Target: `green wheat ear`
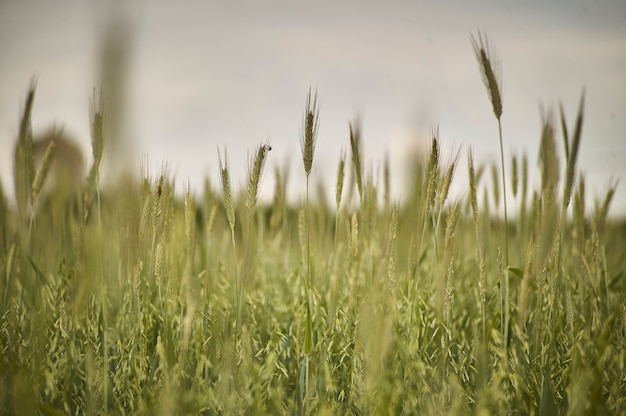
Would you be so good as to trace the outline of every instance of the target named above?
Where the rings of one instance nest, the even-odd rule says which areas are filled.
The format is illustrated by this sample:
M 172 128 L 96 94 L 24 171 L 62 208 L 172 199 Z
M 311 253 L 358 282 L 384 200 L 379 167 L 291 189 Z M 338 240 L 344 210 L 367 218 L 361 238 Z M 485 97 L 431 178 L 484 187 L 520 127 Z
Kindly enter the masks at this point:
M 345 152 L 342 150 L 340 154 L 337 171 L 337 176 L 335 192 L 335 222 L 334 237 L 334 241 L 337 241 L 339 221 L 339 212 L 343 190 L 344 181 L 345 173 Z
M 48 144 L 41 163 L 35 175 L 32 188 L 32 192 L 31 197 L 34 204 L 42 188 L 50 168 L 53 159 L 56 151 L 56 144 L 54 141 L 50 141 Z
M 218 147 L 218 155 L 220 174 L 220 181 L 224 207 L 226 212 L 227 220 L 232 233 L 234 230 L 236 222 L 234 202 L 230 177 L 230 168 L 227 150 L 224 150 L 224 159 L 223 161 Z
M 471 41 L 472 45 L 481 70 L 482 78 L 489 95 L 492 105 L 494 114 L 499 121 L 502 114 L 502 101 L 500 92 L 501 88 L 500 78 L 498 71 L 498 67 L 494 58 L 494 53 L 490 47 L 487 37 L 479 31 L 476 39 L 472 34 Z
M 353 127 L 353 125 L 351 122 L 349 126 L 350 134 L 350 141 L 352 154 L 352 158 L 354 171 L 354 176 L 358 190 L 360 199 L 363 200 L 363 187 L 362 172 L 363 166 L 361 158 L 361 140 L 360 129 L 358 123 Z
M 433 209 L 435 205 L 436 195 L 439 177 L 440 165 L 439 130 L 438 125 L 432 128 L 431 134 L 432 138 L 430 149 L 429 158 L 426 170 L 425 178 L 427 186 L 426 199 L 426 204 L 427 212 Z
M 307 179 L 311 172 L 314 155 L 318 129 L 319 125 L 319 106 L 317 98 L 317 91 L 314 93 L 312 102 L 311 88 L 309 89 L 304 116 L 304 133 L 301 139 L 301 148 L 305 172 Z
M 500 75 L 498 67 L 494 58 L 494 54 L 490 47 L 487 37 L 478 31 L 477 37 L 471 36 L 471 41 L 479 66 L 483 81 L 487 90 L 492 106 L 493 112 L 497 120 L 500 149 L 502 190 L 504 211 L 504 268 L 505 272 L 503 312 L 503 319 L 501 322 L 504 338 L 508 340 L 508 330 L 510 318 L 509 303 L 509 275 L 508 271 L 509 263 L 509 256 L 507 194 L 502 132 L 501 119 L 503 108 L 502 104 Z M 494 190 L 497 183 L 494 179 Z
M 472 211 L 473 218 L 475 223 L 478 224 L 478 213 L 477 182 L 478 182 L 476 173 L 474 168 L 473 153 L 471 147 L 468 152 L 468 171 L 470 191 L 470 199 Z
M 15 147 L 14 156 L 14 182 L 16 199 L 19 215 L 24 215 L 32 192 L 32 186 L 35 174 L 32 140 L 31 114 L 36 90 L 36 81 L 32 79 L 28 92 L 21 119 L 18 140 Z
M 337 212 L 339 210 L 343 191 L 343 187 L 345 174 L 345 152 L 342 150 L 340 154 L 337 171 L 336 190 L 335 196 L 336 208 Z
M 250 218 L 252 218 L 254 213 L 259 193 L 260 185 L 267 154 L 272 149 L 269 144 L 261 144 L 257 146 L 255 153 L 256 155 L 249 167 L 248 178 L 248 183 L 246 205 L 247 213 Z
M 102 159 L 104 151 L 104 133 L 105 111 L 105 105 L 104 96 L 101 90 L 97 98 L 96 93 L 94 88 L 92 100 L 90 106 L 91 136 L 92 149 L 94 161 L 94 165 L 99 169 Z
M 563 203 L 564 208 L 566 209 L 570 202 L 574 181 L 576 174 L 576 164 L 582 131 L 582 127 L 584 115 L 585 90 L 583 90 L 581 97 L 574 131 L 571 144 L 569 142 L 563 111 L 561 105 L 561 120 L 564 131 L 564 135 L 566 158 L 566 181 L 564 190 Z
M 541 170 L 541 178 L 542 194 L 551 198 L 552 203 L 555 195 L 559 179 L 559 158 L 557 153 L 554 128 L 552 116 L 549 114 L 543 117 L 543 123 L 540 146 L 540 152 L 539 159 Z
M 84 211 L 83 215 L 86 222 L 94 196 L 97 198 L 98 208 L 98 218 L 101 218 L 99 180 L 100 172 L 104 151 L 104 144 L 105 106 L 104 96 L 101 89 L 99 96 L 94 89 L 90 104 L 90 117 L 91 139 L 93 158 L 93 163 L 89 172 L 87 180 L 87 185 L 83 197 Z

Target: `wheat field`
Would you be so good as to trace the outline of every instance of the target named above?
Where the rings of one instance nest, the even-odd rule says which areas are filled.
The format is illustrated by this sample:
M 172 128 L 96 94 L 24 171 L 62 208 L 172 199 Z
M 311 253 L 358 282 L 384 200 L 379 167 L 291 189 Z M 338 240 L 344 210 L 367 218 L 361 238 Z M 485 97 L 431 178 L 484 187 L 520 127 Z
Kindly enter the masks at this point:
M 15 203 L 0 189 L 0 413 L 7 414 L 528 414 L 551 415 L 624 414 L 626 404 L 626 222 L 607 215 L 617 183 L 593 206 L 588 206 L 583 173 L 576 161 L 584 123 L 584 91 L 577 114 L 544 119 L 537 166 L 531 166 L 527 155 L 508 156 L 505 164 L 501 116 L 506 107 L 488 38 L 480 32 L 471 40 L 495 118 L 493 141 L 500 140 L 500 165 L 475 165 L 472 150 L 444 161 L 438 129 L 432 128 L 428 155 L 412 164 L 411 192 L 400 201 L 391 200 L 389 165 L 378 178 L 363 160 L 360 125 L 352 122 L 345 138 L 351 153 L 338 155 L 334 206 L 309 196 L 309 177 L 314 168 L 319 121 L 324 115 L 316 91 L 308 91 L 299 139 L 306 181 L 300 185 L 302 204 L 286 200 L 287 171 L 274 169 L 276 187 L 271 202 L 257 201 L 271 146 L 261 142 L 249 156 L 245 189 L 233 189 L 229 159 L 247 157 L 218 148 L 213 156 L 220 167 L 203 189 L 177 191 L 167 167 L 153 176 L 144 170 L 140 179 L 123 178 L 105 191 L 100 187 L 100 167 L 106 154 L 106 100 L 94 92 L 91 109 L 92 161 L 84 180 L 67 190 L 54 182 L 52 166 L 58 146 L 52 141 L 35 153 L 30 119 L 35 105 L 36 85 L 29 86 L 14 152 Z M 449 188 L 460 168 L 468 172 L 465 198 L 452 198 Z M 533 188 L 528 177 L 535 168 L 541 176 L 540 185 Z M 516 215 L 510 215 L 506 200 L 515 202 Z M 565 160 L 559 160 L 558 146 L 562 146 Z M 497 216 L 502 200 L 504 219 Z

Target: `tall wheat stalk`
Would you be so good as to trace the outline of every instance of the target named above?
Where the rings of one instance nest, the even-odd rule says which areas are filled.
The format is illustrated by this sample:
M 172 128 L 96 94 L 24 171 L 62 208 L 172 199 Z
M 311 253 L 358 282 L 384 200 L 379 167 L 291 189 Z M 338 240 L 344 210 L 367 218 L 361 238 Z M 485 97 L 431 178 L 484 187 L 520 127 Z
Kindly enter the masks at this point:
M 237 303 L 237 310 L 236 327 L 239 327 L 241 307 L 240 309 L 239 273 L 238 270 L 236 249 L 235 230 L 236 221 L 235 210 L 230 174 L 230 168 L 227 150 L 224 150 L 224 159 L 223 161 L 218 147 L 218 157 L 220 174 L 219 178 L 221 186 L 222 199 L 230 231 L 233 256 L 233 263 L 235 271 L 235 287 Z
M 457 152 L 448 166 L 445 176 L 443 176 L 443 181 L 435 204 L 437 213 L 435 218 L 435 213 L 433 209 L 433 226 L 435 230 L 434 234 L 435 250 L 438 259 L 439 256 L 438 237 L 443 210 L 445 204 L 448 196 L 450 187 L 453 179 L 456 167 L 458 164 L 459 152 Z
M 576 175 L 576 164 L 582 131 L 584 112 L 585 90 L 583 90 L 580 100 L 578 112 L 573 134 L 571 141 L 568 133 L 563 107 L 560 105 L 560 116 L 563 135 L 565 156 L 566 156 L 566 166 L 565 183 L 563 191 L 563 197 L 561 209 L 559 244 L 557 252 L 557 275 L 561 276 L 563 266 L 562 263 L 562 247 L 564 242 L 567 219 L 567 210 L 570 203 Z
M 478 182 L 478 177 L 474 168 L 473 153 L 471 148 L 468 153 L 468 170 L 470 193 L 470 200 L 473 219 L 475 230 L 477 254 L 478 254 L 479 278 L 479 293 L 481 304 L 483 341 L 486 339 L 486 285 L 485 262 L 483 250 L 480 243 L 478 208 L 477 186 Z
M 306 213 L 307 235 L 307 257 L 306 261 L 307 273 L 307 283 L 309 286 L 311 282 L 310 265 L 310 239 L 308 235 L 310 226 L 309 199 L 309 181 L 314 156 L 319 120 L 319 107 L 317 101 L 317 92 L 313 97 L 313 102 L 311 102 L 311 90 L 308 91 L 306 106 L 304 117 L 304 131 L 301 140 L 301 148 L 306 179 Z
M 105 110 L 105 102 L 102 90 L 100 92 L 98 98 L 94 89 L 90 105 L 90 116 L 91 136 L 92 152 L 94 161 L 88 177 L 88 191 L 93 199 L 93 193 L 95 193 L 98 207 L 98 223 L 101 224 L 101 207 L 99 182 L 100 178 L 100 169 L 104 154 L 104 144 Z
M 301 139 L 301 148 L 304 167 L 306 178 L 306 206 L 305 211 L 306 233 L 306 256 L 305 260 L 306 272 L 305 286 L 306 296 L 306 315 L 305 348 L 304 368 L 305 380 L 304 388 L 300 391 L 304 393 L 303 402 L 303 410 L 306 411 L 306 401 L 309 396 L 310 385 L 309 376 L 309 358 L 312 351 L 312 326 L 311 303 L 311 269 L 310 238 L 310 218 L 309 195 L 309 182 L 315 150 L 319 121 L 319 106 L 317 98 L 317 91 L 312 97 L 310 88 L 307 97 L 303 123 L 304 130 Z
M 426 234 L 426 228 L 428 221 L 428 217 L 430 214 L 433 224 L 433 230 L 435 231 L 435 212 L 436 196 L 440 173 L 440 156 L 439 131 L 438 126 L 432 129 L 431 134 L 432 138 L 428 162 L 424 178 L 424 184 L 426 188 L 425 199 L 425 208 L 422 214 L 422 228 L 419 247 L 418 258 L 421 259 L 421 252 L 423 247 L 424 237 Z M 438 256 L 436 231 L 434 234 L 436 255 Z M 417 266 L 419 267 L 419 259 Z
M 254 224 L 254 218 L 260 189 L 260 185 L 268 152 L 272 150 L 270 144 L 261 144 L 256 147 L 254 158 L 250 159 L 248 169 L 248 180 L 246 200 L 245 205 L 246 209 L 246 213 L 244 225 L 244 251 L 242 265 L 239 278 L 238 306 L 237 323 L 241 334 L 243 334 L 242 323 L 242 314 L 244 286 L 247 280 L 253 277 L 255 259 L 256 255 L 256 236 Z
M 493 55 L 493 51 L 490 49 L 488 39 L 479 31 L 476 39 L 472 34 L 471 41 L 480 69 L 484 84 L 487 90 L 498 125 L 501 165 L 501 177 L 503 194 L 504 214 L 504 292 L 504 318 L 503 327 L 505 346 L 508 341 L 509 311 L 509 273 L 508 269 L 509 263 L 508 236 L 508 218 L 507 201 L 506 180 L 502 134 L 501 120 L 502 112 L 502 106 L 500 74 L 496 72 L 497 68 Z

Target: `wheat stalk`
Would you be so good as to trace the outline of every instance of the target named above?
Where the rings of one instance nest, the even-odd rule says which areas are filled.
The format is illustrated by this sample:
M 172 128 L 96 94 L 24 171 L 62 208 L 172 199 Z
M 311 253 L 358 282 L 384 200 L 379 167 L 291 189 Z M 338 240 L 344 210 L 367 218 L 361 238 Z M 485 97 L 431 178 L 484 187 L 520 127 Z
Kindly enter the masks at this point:
M 193 247 L 193 235 L 195 228 L 194 224 L 195 222 L 195 208 L 193 200 L 191 193 L 191 185 L 189 181 L 187 183 L 187 188 L 184 195 L 184 203 L 185 225 L 185 234 L 187 246 L 189 250 L 189 255 L 191 258 L 191 251 Z
M 571 143 L 569 143 L 569 137 L 562 105 L 560 106 L 561 124 L 563 132 L 564 143 L 566 158 L 566 166 L 565 183 L 563 191 L 563 197 L 561 211 L 560 242 L 564 239 L 567 217 L 566 219 L 567 210 L 571 200 L 572 191 L 576 174 L 576 161 L 582 133 L 582 127 L 584 112 L 585 89 L 583 91 L 581 97 L 575 126 Z M 562 248 L 560 244 L 557 255 L 558 273 L 561 274 L 561 265 Z
M 610 183 L 602 203 L 596 210 L 596 213 L 593 220 L 593 224 L 595 232 L 600 235 L 604 227 L 608 214 L 609 207 L 617 189 L 618 181 L 613 181 L 615 182 Z
M 40 165 L 36 172 L 35 177 L 33 182 L 31 198 L 33 202 L 36 200 L 42 188 L 48 173 L 56 151 L 56 144 L 54 141 L 50 141 L 47 147 Z
M 387 264 L 387 272 L 388 282 L 390 283 L 391 287 L 395 287 L 395 281 L 396 273 L 394 255 L 394 250 L 396 242 L 398 235 L 398 225 L 399 205 L 398 203 L 394 203 L 391 208 L 391 215 L 390 219 L 388 232 L 386 252 Z
M 385 210 L 389 210 L 391 203 L 391 181 L 390 164 L 389 155 L 387 152 L 385 155 L 383 170 L 384 195 L 383 199 L 384 201 Z
M 437 258 L 439 258 L 438 238 L 442 214 L 443 214 L 443 208 L 448 196 L 450 186 L 454 176 L 456 164 L 458 164 L 459 152 L 457 152 L 448 167 L 444 176 L 436 203 L 436 210 L 438 211 L 436 219 L 434 223 L 434 241 Z M 434 210 L 433 212 L 433 220 L 434 218 Z
M 241 317 L 241 289 L 239 286 L 239 281 L 240 277 L 237 265 L 237 245 L 235 241 L 235 203 L 233 197 L 233 192 L 230 177 L 230 164 L 228 160 L 228 150 L 224 149 L 224 159 L 222 162 L 222 156 L 218 147 L 217 152 L 217 156 L 219 164 L 220 174 L 220 180 L 222 195 L 222 200 L 226 214 L 226 218 L 230 232 L 230 240 L 233 252 L 233 265 L 235 268 L 235 296 L 237 300 L 237 315 L 235 325 L 236 329 L 240 327 Z
M 521 230 L 525 230 L 526 220 L 527 199 L 528 189 L 528 179 L 529 175 L 528 170 L 528 159 L 525 153 L 522 159 L 521 187 L 520 215 Z
M 444 312 L 446 319 L 447 326 L 448 342 L 452 342 L 451 321 L 451 317 L 452 303 L 454 299 L 454 291 L 455 283 L 456 267 L 454 255 L 453 255 L 449 262 L 447 270 L 445 276 L 444 299 Z
M 581 174 L 578 181 L 578 188 L 576 193 L 574 197 L 573 210 L 574 208 L 574 223 L 576 231 L 576 235 L 581 253 L 584 248 L 585 236 L 585 183 L 584 176 Z
M 94 165 L 99 169 L 104 152 L 104 131 L 105 107 L 104 96 L 101 90 L 97 100 L 96 99 L 96 93 L 94 88 L 92 99 L 90 105 L 91 136 L 92 152 L 93 153 Z
M 162 213 L 162 196 L 163 192 L 164 178 L 163 174 L 161 174 L 156 184 L 155 189 L 155 196 L 153 200 L 152 214 L 153 220 L 153 248 L 154 246 L 154 242 L 157 236 L 157 231 L 160 220 Z
M 522 325 L 525 325 L 526 321 L 528 306 L 528 302 L 531 279 L 533 275 L 531 268 L 533 264 L 536 247 L 532 237 L 528 244 L 526 260 L 526 265 L 523 276 L 520 292 L 518 296 L 518 311 Z
M 310 219 L 309 196 L 309 179 L 312 167 L 319 124 L 319 106 L 317 98 L 317 91 L 312 98 L 310 87 L 307 96 L 303 122 L 303 133 L 300 141 L 303 161 L 306 178 L 306 196 L 305 225 L 302 221 L 302 216 L 299 217 L 299 228 L 301 240 L 306 239 L 306 255 L 305 262 L 307 275 L 305 284 L 306 296 L 306 321 L 305 344 L 305 354 L 304 358 L 305 366 L 305 386 L 304 402 L 306 410 L 306 400 L 310 397 L 309 370 L 308 366 L 310 355 L 312 351 L 312 334 L 311 295 L 311 266 L 310 237 Z
M 481 304 L 483 340 L 486 336 L 486 281 L 485 262 L 483 250 L 481 249 L 479 228 L 479 224 L 477 194 L 478 175 L 476 173 L 474 167 L 473 153 L 471 147 L 468 153 L 468 170 L 470 193 L 470 201 L 472 209 L 472 213 L 474 222 L 476 242 L 477 255 L 479 270 L 479 279 L 478 283 L 479 287 L 479 293 Z
M 343 187 L 345 175 L 345 153 L 342 149 L 338 163 L 337 174 L 335 199 L 336 205 L 336 210 L 338 211 L 340 207 L 341 200 L 343 191 Z
M 576 164 L 580 141 L 582 133 L 582 127 L 584 112 L 585 91 L 583 90 L 580 101 L 579 108 L 572 140 L 571 146 L 565 146 L 567 164 L 565 180 L 566 180 L 564 191 L 563 204 L 564 209 L 566 209 L 570 202 L 574 180 L 576 175 Z M 567 131 L 564 126 L 564 135 L 565 143 L 568 143 Z M 564 118 L 562 115 L 562 123 L 565 124 Z
M 145 234 L 145 231 L 149 215 L 150 209 L 151 192 L 148 184 L 146 192 L 144 192 L 144 201 L 143 206 L 141 212 L 140 220 L 138 230 L 139 238 L 142 239 Z
M 232 234 L 234 235 L 234 231 L 236 223 L 234 199 L 233 198 L 232 188 L 230 176 L 230 167 L 228 157 L 227 149 L 224 149 L 224 159 L 223 161 L 218 147 L 218 158 L 220 174 L 219 178 L 221 186 L 222 198 L 228 223 Z
M 256 155 L 249 166 L 248 173 L 248 181 L 246 205 L 248 218 L 253 218 L 254 212 L 258 198 L 260 186 L 260 182 L 262 178 L 263 171 L 266 160 L 267 154 L 272 148 L 269 144 L 261 144 L 257 146 L 255 153 Z
M 468 171 L 470 191 L 470 199 L 472 210 L 473 218 L 475 223 L 478 224 L 478 214 L 477 191 L 477 180 L 475 171 L 474 166 L 472 149 L 470 148 L 468 155 Z
M 457 167 L 459 154 L 457 151 L 457 154 L 449 165 L 444 178 L 439 196 L 438 205 L 439 203 L 439 211 L 441 211 L 447 199 L 449 193 L 449 189 L 453 179 L 455 171 L 456 165 Z
M 518 159 L 514 154 L 511 159 L 511 163 L 512 177 L 511 181 L 513 197 L 517 197 L 518 190 L 519 184 Z
M 554 201 L 556 189 L 559 179 L 559 161 L 556 148 L 556 143 L 554 137 L 554 128 L 551 115 L 543 116 L 543 123 L 540 147 L 540 154 L 539 159 L 541 168 L 542 188 L 542 194 L 548 197 L 551 205 Z
M 278 166 L 275 166 L 274 170 L 275 186 L 272 211 L 270 218 L 270 229 L 275 230 L 283 226 L 286 220 L 286 208 L 287 204 L 286 199 L 286 185 L 285 180 L 286 172 L 284 175 Z
M 431 131 L 432 138 L 428 164 L 426 169 L 425 180 L 427 181 L 426 204 L 426 214 L 434 208 L 438 181 L 439 177 L 439 160 L 440 156 L 439 143 L 439 129 L 437 125 Z
M 345 174 L 345 153 L 342 149 L 340 156 L 339 162 L 338 163 L 335 196 L 336 207 L 335 220 L 334 241 L 337 242 L 338 230 L 339 216 L 341 200 L 343 191 L 343 187 Z
M 500 192 L 498 174 L 498 168 L 497 166 L 494 162 L 491 166 L 492 185 L 493 187 L 492 192 L 493 190 L 494 205 L 497 210 L 499 208 L 500 198 Z
M 101 223 L 101 209 L 99 183 L 99 176 L 104 150 L 104 140 L 105 104 L 103 94 L 101 90 L 99 96 L 100 97 L 96 98 L 95 88 L 90 103 L 90 117 L 91 139 L 93 158 L 93 163 L 87 178 L 87 185 L 83 197 L 83 220 L 86 222 L 93 199 L 96 195 L 98 207 L 98 222 Z
M 492 106 L 493 112 L 497 120 L 500 149 L 504 213 L 504 240 L 505 286 L 504 291 L 505 301 L 503 305 L 505 309 L 503 326 L 505 339 L 508 339 L 509 307 L 509 277 L 508 268 L 509 264 L 508 233 L 508 214 L 507 205 L 506 178 L 502 135 L 501 118 L 503 110 L 501 92 L 501 77 L 499 71 L 499 67 L 494 57 L 494 53 L 491 49 L 487 37 L 478 31 L 477 37 L 471 36 L 471 41 L 479 66 L 484 84 L 487 90 Z
M 444 252 L 449 252 L 455 237 L 455 233 L 458 221 L 460 214 L 460 206 L 458 202 L 453 204 L 451 209 L 449 211 L 446 220 L 446 225 L 444 237 Z
M 355 128 L 351 122 L 349 126 L 350 136 L 350 141 L 352 154 L 352 158 L 354 173 L 355 180 L 359 194 L 360 199 L 363 200 L 363 191 L 362 170 L 363 168 L 361 158 L 361 142 L 360 129 L 357 123 Z

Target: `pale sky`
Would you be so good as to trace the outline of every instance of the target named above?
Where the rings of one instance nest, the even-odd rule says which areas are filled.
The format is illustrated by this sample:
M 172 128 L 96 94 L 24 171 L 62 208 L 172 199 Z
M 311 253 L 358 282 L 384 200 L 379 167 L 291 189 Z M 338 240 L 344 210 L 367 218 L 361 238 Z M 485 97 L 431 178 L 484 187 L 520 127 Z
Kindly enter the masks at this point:
M 499 60 L 503 77 L 503 133 L 506 158 L 526 152 L 533 168 L 536 164 L 541 125 L 540 107 L 556 109 L 560 100 L 572 127 L 582 89 L 586 88 L 585 119 L 578 166 L 585 173 L 588 197 L 603 197 L 610 181 L 620 180 L 612 209 L 614 216 L 626 214 L 626 1 L 450 1 L 446 2 L 424 1 L 239 1 L 137 1 L 114 13 L 113 2 L 63 1 L 0 1 L 0 174 L 5 191 L 12 193 L 12 154 L 20 114 L 31 77 L 38 76 L 33 118 L 35 134 L 55 121 L 80 140 L 87 158 L 90 154 L 88 99 L 99 78 L 99 44 L 110 15 L 121 15 L 130 26 L 128 41 L 129 63 L 125 132 L 132 141 L 134 172 L 147 155 L 154 172 L 166 160 L 181 190 L 188 179 L 198 196 L 207 175 L 217 184 L 217 146 L 227 145 L 235 183 L 244 186 L 247 152 L 260 142 L 269 141 L 273 147 L 262 186 L 265 197 L 273 193 L 273 167 L 287 163 L 291 166 L 290 194 L 297 199 L 304 180 L 299 141 L 302 115 L 308 87 L 317 88 L 321 104 L 319 135 L 313 168 L 314 181 L 325 180 L 331 193 L 340 150 L 349 149 L 348 122 L 358 116 L 362 122 L 366 166 L 378 170 L 385 153 L 391 158 L 395 197 L 402 199 L 403 166 L 411 149 L 423 147 L 431 125 L 438 124 L 443 145 L 448 154 L 461 147 L 462 165 L 454 184 L 460 198 L 467 188 L 465 152 L 471 145 L 479 162 L 499 161 L 497 127 L 470 42 L 470 35 L 480 29 L 487 34 Z

